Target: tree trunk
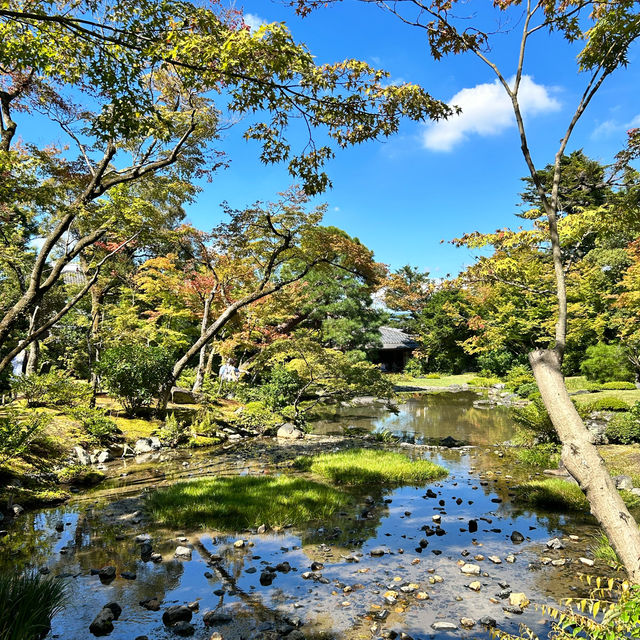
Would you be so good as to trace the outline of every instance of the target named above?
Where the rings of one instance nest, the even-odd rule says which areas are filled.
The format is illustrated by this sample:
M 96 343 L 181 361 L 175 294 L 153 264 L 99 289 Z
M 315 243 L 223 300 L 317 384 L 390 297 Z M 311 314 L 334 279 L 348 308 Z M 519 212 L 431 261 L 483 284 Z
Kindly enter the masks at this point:
M 92 396 L 90 402 L 90 407 L 95 409 L 96 403 L 96 399 L 100 381 L 95 369 L 95 364 L 99 362 L 100 354 L 100 350 L 98 345 L 102 306 L 106 292 L 104 288 L 95 286 L 90 289 L 91 297 L 91 323 L 89 331 L 88 349 L 89 363 L 91 374 L 91 380 Z
M 29 345 L 27 362 L 26 363 L 25 374 L 29 375 L 37 373 L 40 350 L 40 343 L 36 340 Z
M 204 375 L 204 379 L 210 378 L 212 373 L 213 367 L 213 361 L 216 354 L 215 352 L 215 348 L 212 346 L 210 350 L 205 369 Z
M 551 350 L 539 350 L 531 353 L 529 359 L 545 406 L 562 443 L 562 461 L 569 472 L 576 480 L 589 501 L 591 512 L 600 523 L 627 572 L 631 583 L 640 584 L 640 530 L 623 501 L 596 447 L 592 444 L 590 435 L 569 396 L 560 367 L 560 359 L 557 353 Z
M 199 361 L 197 367 L 196 374 L 196 378 L 192 388 L 192 392 L 197 393 L 201 391 L 204 380 L 206 367 L 207 363 L 206 352 L 207 345 L 204 345 L 201 349 L 199 355 Z

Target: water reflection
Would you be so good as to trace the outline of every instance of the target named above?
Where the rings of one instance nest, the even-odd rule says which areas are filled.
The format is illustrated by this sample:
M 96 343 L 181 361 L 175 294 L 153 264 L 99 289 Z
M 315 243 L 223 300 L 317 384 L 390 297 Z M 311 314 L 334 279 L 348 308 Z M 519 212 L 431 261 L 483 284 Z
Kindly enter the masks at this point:
M 416 394 L 402 401 L 397 407 L 397 413 L 391 413 L 381 404 L 338 408 L 314 424 L 314 433 L 329 434 L 355 428 L 378 432 L 387 430 L 407 442 L 426 443 L 435 443 L 448 436 L 465 443 L 481 446 L 495 444 L 508 440 L 513 434 L 513 423 L 506 407 L 497 407 L 491 410 L 474 408 L 473 403 L 479 396 L 474 392 L 467 391 L 455 393 Z

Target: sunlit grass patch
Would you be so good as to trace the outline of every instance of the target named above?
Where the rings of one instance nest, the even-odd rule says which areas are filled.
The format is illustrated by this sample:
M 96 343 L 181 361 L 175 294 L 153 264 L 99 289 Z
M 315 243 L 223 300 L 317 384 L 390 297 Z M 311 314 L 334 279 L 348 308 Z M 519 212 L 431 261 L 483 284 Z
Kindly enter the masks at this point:
M 593 541 L 589 548 L 595 558 L 603 561 L 612 566 L 617 568 L 621 566 L 617 555 L 610 543 L 605 533 L 601 533 L 594 536 Z
M 413 460 L 402 454 L 383 450 L 371 449 L 352 449 L 344 451 L 331 453 L 324 453 L 316 456 L 298 458 L 295 463 L 298 468 L 327 477 L 335 483 L 350 485 L 377 484 L 419 484 L 446 476 L 449 472 L 443 467 L 426 460 Z
M 578 485 L 568 481 L 556 478 L 548 478 L 550 479 L 531 481 L 514 487 L 514 502 L 551 510 L 589 512 L 589 502 Z M 631 508 L 640 507 L 640 498 L 627 491 L 620 491 L 621 496 L 627 506 Z
M 153 518 L 160 523 L 178 527 L 196 528 L 205 527 L 226 531 L 236 531 L 261 525 L 278 526 L 287 524 L 298 525 L 327 518 L 337 510 L 345 507 L 351 503 L 351 497 L 346 493 L 329 486 L 302 478 L 287 476 L 232 476 L 234 477 L 205 478 L 176 484 L 170 487 L 157 490 L 147 497 L 146 505 Z
M 558 445 L 551 443 L 548 443 L 527 447 L 520 448 L 515 451 L 515 456 L 518 461 L 529 466 L 546 469 L 556 468 L 560 460 L 560 453 Z

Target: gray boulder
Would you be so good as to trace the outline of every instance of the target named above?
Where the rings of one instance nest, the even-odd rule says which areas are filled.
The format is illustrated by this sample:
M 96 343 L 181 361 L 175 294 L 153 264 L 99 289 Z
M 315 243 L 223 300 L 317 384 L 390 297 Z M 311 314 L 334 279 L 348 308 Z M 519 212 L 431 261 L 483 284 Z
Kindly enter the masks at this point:
M 193 614 L 191 610 L 186 605 L 175 605 L 166 609 L 162 617 L 163 623 L 167 626 L 172 626 L 179 622 L 190 622 Z
M 280 427 L 277 432 L 277 437 L 285 439 L 300 439 L 304 437 L 304 433 L 300 430 L 295 427 L 292 423 L 286 423 Z
M 614 478 L 616 485 L 617 490 L 625 490 L 629 491 L 633 489 L 633 481 L 631 477 L 627 475 L 619 475 Z
M 81 465 L 87 466 L 91 464 L 91 460 L 89 455 L 83 447 L 79 446 L 75 446 L 73 449 L 73 452 L 79 463 Z
M 178 404 L 198 404 L 198 395 L 190 390 L 185 388 L 173 387 L 171 391 L 171 398 L 173 403 Z
M 113 457 L 109 450 L 102 450 L 97 454 L 96 458 L 97 462 L 101 464 L 109 461 L 113 460 Z

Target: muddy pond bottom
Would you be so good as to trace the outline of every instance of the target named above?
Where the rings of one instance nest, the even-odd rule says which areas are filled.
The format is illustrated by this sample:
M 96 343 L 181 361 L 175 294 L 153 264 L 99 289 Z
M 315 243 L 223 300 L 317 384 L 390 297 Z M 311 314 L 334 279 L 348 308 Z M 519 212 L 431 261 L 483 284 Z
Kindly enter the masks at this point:
M 6 571 L 24 562 L 41 571 L 67 578 L 70 598 L 65 609 L 53 619 L 49 638 L 90 639 L 89 625 L 106 603 L 117 602 L 123 611 L 108 637 L 115 640 L 178 638 L 163 622 L 163 614 L 173 605 L 190 605 L 194 638 L 208 640 L 215 631 L 225 640 L 254 639 L 373 638 L 388 637 L 391 630 L 415 638 L 491 638 L 489 623 L 514 634 L 522 622 L 541 632 L 549 623 L 532 604 L 521 610 L 509 604 L 510 593 L 523 593 L 531 603 L 553 603 L 576 592 L 578 572 L 606 573 L 606 567 L 585 568 L 578 559 L 589 555 L 588 546 L 595 527 L 591 520 L 517 508 L 510 501 L 510 487 L 529 476 L 518 476 L 492 448 L 437 449 L 405 445 L 398 448 L 411 456 L 424 456 L 450 469 L 447 479 L 424 486 L 391 489 L 369 488 L 359 496 L 352 508 L 306 530 L 285 528 L 275 533 L 240 532 L 232 536 L 206 531 L 189 532 L 160 529 L 144 517 L 138 495 L 116 500 L 96 493 L 91 500 L 26 515 L 2 543 L 2 567 Z M 91 571 L 108 566 L 115 567 L 115 578 L 105 580 Z M 162 560 L 152 562 L 142 545 L 146 540 Z M 558 537 L 563 549 L 548 549 L 546 542 Z M 176 557 L 178 546 L 188 549 Z

